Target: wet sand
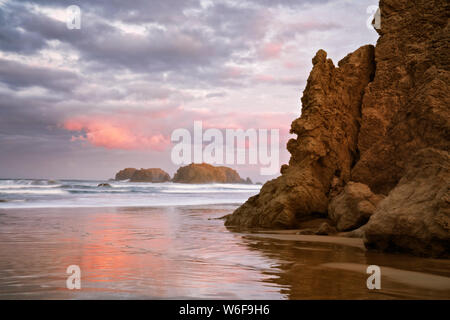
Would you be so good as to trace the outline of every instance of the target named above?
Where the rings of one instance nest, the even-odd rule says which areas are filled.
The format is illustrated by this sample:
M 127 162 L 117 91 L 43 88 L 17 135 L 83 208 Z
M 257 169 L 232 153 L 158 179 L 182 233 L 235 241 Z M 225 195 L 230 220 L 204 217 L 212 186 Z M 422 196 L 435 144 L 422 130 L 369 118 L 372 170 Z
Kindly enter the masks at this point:
M 272 230 L 264 232 L 256 233 L 248 233 L 249 236 L 258 237 L 268 239 L 282 240 L 291 241 L 297 241 L 313 243 L 326 243 L 335 244 L 354 247 L 366 250 L 362 239 L 358 238 L 351 238 L 331 236 L 305 235 L 300 235 L 295 234 L 291 234 L 297 230 L 290 230 L 286 232 L 281 231 L 277 230 Z
M 295 235 L 293 231 L 235 232 L 226 228 L 218 218 L 233 211 L 235 204 L 206 206 L 163 207 L 153 208 L 94 208 L 0 209 L 0 299 L 177 299 L 181 298 L 204 299 L 450 299 L 450 260 L 426 259 L 403 255 L 383 254 L 366 251 L 360 239 L 323 236 Z M 379 265 L 381 269 L 381 290 L 369 290 L 366 285 L 368 265 Z M 66 286 L 68 265 L 78 265 L 81 270 L 81 290 L 69 290 Z

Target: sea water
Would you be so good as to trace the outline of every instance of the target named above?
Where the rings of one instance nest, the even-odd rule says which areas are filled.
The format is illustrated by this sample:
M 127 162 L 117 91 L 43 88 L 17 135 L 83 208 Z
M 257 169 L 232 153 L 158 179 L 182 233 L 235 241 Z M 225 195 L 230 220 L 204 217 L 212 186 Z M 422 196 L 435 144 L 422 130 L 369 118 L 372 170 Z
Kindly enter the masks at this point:
M 331 237 L 320 237 L 320 242 L 306 236 L 286 235 L 285 231 L 238 231 L 226 228 L 221 217 L 232 212 L 249 197 L 257 193 L 260 185 L 186 185 L 170 183 L 153 184 L 107 181 L 112 187 L 97 187 L 106 181 L 52 180 L 1 180 L 0 188 L 0 299 L 285 299 L 450 299 L 450 261 L 371 252 L 366 251 L 360 239 L 338 238 L 345 241 L 336 241 Z M 368 289 L 366 268 L 370 265 L 378 265 L 381 270 L 381 289 Z M 80 270 L 80 289 L 67 285 L 67 281 L 72 275 L 66 270 Z

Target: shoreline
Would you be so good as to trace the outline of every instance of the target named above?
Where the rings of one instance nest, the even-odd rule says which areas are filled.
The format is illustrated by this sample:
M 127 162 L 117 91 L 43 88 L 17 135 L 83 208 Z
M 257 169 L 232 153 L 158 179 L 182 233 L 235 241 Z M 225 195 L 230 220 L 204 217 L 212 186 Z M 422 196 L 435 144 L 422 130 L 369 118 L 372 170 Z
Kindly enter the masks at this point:
M 366 250 L 361 238 L 295 234 L 299 230 L 232 230 L 216 219 L 233 210 L 235 205 L 186 205 L 165 207 L 52 208 L 44 209 L 0 210 L 3 240 L 0 244 L 4 257 L 0 270 L 13 269 L 14 273 L 10 276 L 0 277 L 0 282 L 4 287 L 3 296 L 14 295 L 23 296 L 14 284 L 22 284 L 24 293 L 40 299 L 56 297 L 74 298 L 99 297 L 120 297 L 122 290 L 129 290 L 131 297 L 145 297 L 150 287 L 155 297 L 166 298 L 187 294 L 184 286 L 180 286 L 180 279 L 189 279 L 189 290 L 197 290 L 199 284 L 209 284 L 208 294 L 226 298 L 232 293 L 239 298 L 270 298 L 301 299 L 314 298 L 363 299 L 396 297 L 401 299 L 414 298 L 448 298 L 447 292 L 450 287 L 450 260 L 422 258 L 401 254 L 376 253 Z M 78 264 L 85 274 L 85 290 L 76 295 L 72 292 L 60 291 L 65 282 L 66 268 L 70 264 Z M 369 294 L 366 287 L 366 268 L 370 265 L 378 265 L 382 270 L 382 289 L 375 297 Z M 44 282 L 48 287 L 43 291 L 36 291 L 34 287 Z M 98 287 L 98 280 L 106 277 L 111 280 Z M 200 290 L 191 297 L 204 298 L 205 293 Z M 172 279 L 167 283 L 158 281 L 163 276 Z M 20 278 L 29 274 L 39 274 L 34 278 Z M 287 283 L 290 291 L 283 291 Z M 243 289 L 242 283 L 247 283 L 247 289 Z M 211 284 L 211 279 L 215 279 L 216 284 Z M 54 275 L 51 280 L 46 274 Z
M 293 233 L 282 232 L 278 232 L 275 230 L 270 230 L 271 233 L 267 232 L 255 233 L 240 233 L 246 236 L 267 239 L 279 240 L 304 242 L 313 243 L 323 243 L 334 244 L 353 247 L 358 248 L 364 251 L 369 251 L 364 247 L 363 239 L 359 238 L 353 238 L 343 237 L 324 235 L 300 235 Z

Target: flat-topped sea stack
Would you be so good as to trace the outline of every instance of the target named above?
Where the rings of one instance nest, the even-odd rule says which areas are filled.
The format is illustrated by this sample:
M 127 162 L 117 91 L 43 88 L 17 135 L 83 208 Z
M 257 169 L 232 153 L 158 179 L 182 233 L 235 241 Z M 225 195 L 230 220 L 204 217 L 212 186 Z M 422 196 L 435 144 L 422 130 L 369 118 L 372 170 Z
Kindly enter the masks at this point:
M 320 219 L 326 221 L 333 228 L 321 228 L 363 237 L 367 248 L 392 252 L 402 252 L 425 256 L 450 257 L 450 76 L 449 25 L 450 3 L 446 0 L 380 0 L 381 27 L 376 47 L 370 45 L 362 47 L 342 59 L 336 67 L 323 50 L 319 50 L 313 60 L 313 67 L 303 93 L 301 117 L 293 121 L 290 131 L 298 137 L 289 141 L 286 147 L 291 154 L 289 165 L 281 166 L 281 176 L 266 183 L 258 195 L 251 198 L 226 219 L 226 226 L 281 228 L 301 228 L 309 221 Z
M 124 180 L 128 180 L 131 182 L 148 182 L 157 183 L 170 181 L 170 177 L 168 173 L 167 173 L 161 169 L 157 168 L 143 169 L 127 168 L 118 172 L 115 177 L 115 180 L 119 181 Z
M 192 164 L 179 168 L 175 174 L 172 182 L 181 183 L 201 184 L 212 183 L 251 183 L 251 181 L 248 177 L 246 180 L 242 179 L 236 171 L 230 168 L 222 166 L 217 167 L 209 164 L 204 163 L 200 164 L 196 164 L 192 163 Z

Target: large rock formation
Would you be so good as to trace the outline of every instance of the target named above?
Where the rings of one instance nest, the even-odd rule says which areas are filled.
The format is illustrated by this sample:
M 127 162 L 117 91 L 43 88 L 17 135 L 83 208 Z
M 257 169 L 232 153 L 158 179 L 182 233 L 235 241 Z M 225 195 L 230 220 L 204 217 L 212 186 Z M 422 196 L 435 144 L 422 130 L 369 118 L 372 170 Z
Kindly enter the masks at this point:
M 376 193 L 388 194 L 395 186 L 403 175 L 415 152 L 426 147 L 448 150 L 449 146 L 450 97 L 449 92 L 450 76 L 449 72 L 450 64 L 449 42 L 450 38 L 449 21 L 450 2 L 443 0 L 417 0 L 413 1 L 384 0 L 380 1 L 381 18 L 380 36 L 375 49 L 376 74 L 374 80 L 367 86 L 362 108 L 361 128 L 358 139 L 358 146 L 361 156 L 352 171 L 352 179 L 366 184 Z
M 298 138 L 289 140 L 287 147 L 292 156 L 288 166 L 283 166 L 281 176 L 265 184 L 258 195 L 251 198 L 231 216 L 226 221 L 226 225 L 296 228 L 302 220 L 327 214 L 329 193 L 349 180 L 351 167 L 357 159 L 357 142 L 361 106 L 364 89 L 372 79 L 375 70 L 373 53 L 374 47 L 369 45 L 359 49 L 341 60 L 337 69 L 331 60 L 326 58 L 326 51 L 320 50 L 313 59 L 313 67 L 302 98 L 302 116 L 291 124 L 291 132 L 297 134 Z
M 209 164 L 204 163 L 200 164 L 196 164 L 192 163 L 192 164 L 179 168 L 173 178 L 173 182 L 182 183 L 191 183 L 195 184 L 206 183 L 247 183 L 251 182 L 249 179 L 243 180 L 236 171 L 230 168 L 226 167 L 216 167 Z
M 292 132 L 298 135 L 297 139 L 289 141 L 288 149 L 292 156 L 288 166 L 283 166 L 280 177 L 265 184 L 258 195 L 251 198 L 232 215 L 227 218 L 226 225 L 294 228 L 304 220 L 319 215 L 333 218 L 338 229 L 348 230 L 357 227 L 371 216 L 367 224 L 360 229 L 365 234 L 367 247 L 390 251 L 401 251 L 424 255 L 448 256 L 450 239 L 449 185 L 450 115 L 450 52 L 448 46 L 450 38 L 449 22 L 450 3 L 446 0 L 380 0 L 381 23 L 380 36 L 373 55 L 373 48 L 369 46 L 362 47 L 339 62 L 339 68 L 335 68 L 322 50 L 318 52 L 302 98 L 302 116 L 292 123 Z M 366 185 L 371 194 L 355 197 L 346 186 L 351 181 Z M 351 220 L 350 215 L 355 219 L 343 227 L 339 222 Z M 387 198 L 379 202 L 381 194 Z
M 130 182 L 153 182 L 153 183 L 170 181 L 170 177 L 168 173 L 167 173 L 161 169 L 157 168 L 145 169 L 126 168 L 118 172 L 115 177 L 115 180 L 130 180 Z
M 120 170 L 115 176 L 115 180 L 119 181 L 124 180 L 129 180 L 137 170 L 138 169 L 132 168 L 125 168 L 127 169 Z

